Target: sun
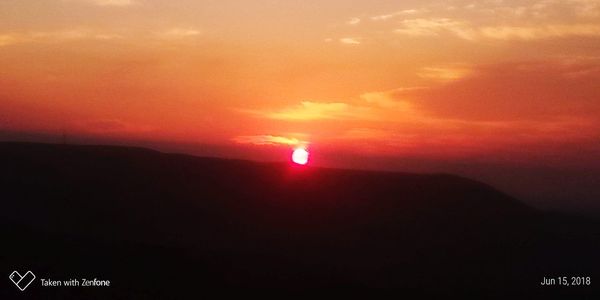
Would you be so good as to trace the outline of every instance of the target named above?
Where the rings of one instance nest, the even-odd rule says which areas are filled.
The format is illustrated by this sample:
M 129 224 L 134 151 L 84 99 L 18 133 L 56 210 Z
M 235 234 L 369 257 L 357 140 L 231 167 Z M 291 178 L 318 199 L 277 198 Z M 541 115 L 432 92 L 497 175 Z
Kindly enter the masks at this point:
M 305 165 L 308 163 L 309 153 L 306 148 L 295 148 L 292 154 L 292 162 L 293 162 L 300 165 Z

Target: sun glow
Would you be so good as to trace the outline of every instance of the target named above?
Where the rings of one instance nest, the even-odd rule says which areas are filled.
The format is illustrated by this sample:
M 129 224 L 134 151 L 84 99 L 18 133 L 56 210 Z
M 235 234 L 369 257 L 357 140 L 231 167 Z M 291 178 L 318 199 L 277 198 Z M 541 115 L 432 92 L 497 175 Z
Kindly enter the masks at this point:
M 295 148 L 292 154 L 292 161 L 297 164 L 302 165 L 306 165 L 308 162 L 309 152 L 304 148 Z

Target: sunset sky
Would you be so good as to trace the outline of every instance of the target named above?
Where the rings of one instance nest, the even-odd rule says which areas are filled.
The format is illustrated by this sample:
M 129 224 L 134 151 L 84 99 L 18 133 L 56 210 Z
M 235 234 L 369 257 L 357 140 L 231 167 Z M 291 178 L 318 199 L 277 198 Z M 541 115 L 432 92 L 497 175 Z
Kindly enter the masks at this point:
M 0 2 L 0 131 L 105 138 L 124 140 L 213 145 L 246 150 L 241 153 L 271 153 L 276 160 L 287 155 L 293 145 L 307 144 L 316 163 L 331 164 L 320 152 L 360 157 L 399 159 L 410 157 L 448 161 L 466 159 L 494 162 L 506 161 L 573 166 L 599 165 L 600 158 L 600 0 L 484 1 L 370 1 L 258 0 L 253 1 L 79 0 L 5 0 Z M 334 165 L 354 166 L 353 159 L 336 158 Z

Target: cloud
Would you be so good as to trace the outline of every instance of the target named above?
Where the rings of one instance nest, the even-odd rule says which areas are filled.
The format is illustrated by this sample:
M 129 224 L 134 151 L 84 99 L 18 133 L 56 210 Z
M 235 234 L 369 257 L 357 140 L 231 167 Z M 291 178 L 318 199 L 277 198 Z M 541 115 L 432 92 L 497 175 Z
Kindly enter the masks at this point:
M 352 18 L 346 23 L 349 25 L 358 25 L 361 21 L 361 19 L 356 17 Z
M 201 35 L 201 31 L 197 29 L 191 28 L 173 28 L 166 30 L 159 33 L 158 35 L 165 38 L 179 38 L 194 37 L 200 35 Z
M 418 100 L 418 109 L 439 117 L 473 121 L 536 121 L 560 118 L 572 118 L 600 120 L 600 101 L 596 98 L 599 90 L 596 83 L 600 81 L 600 60 L 567 60 L 565 61 L 549 61 L 495 64 L 475 67 L 471 75 L 440 86 L 404 93 L 402 97 L 408 96 Z
M 75 29 L 69 29 L 53 31 L 37 31 L 14 33 L 0 34 L 0 46 L 22 43 L 35 42 L 58 42 L 80 40 L 86 39 L 107 40 L 120 39 L 124 37 L 119 34 L 108 32 L 102 32 L 86 29 L 77 28 Z
M 596 83 L 600 81 L 600 58 L 583 58 L 576 60 L 531 62 L 523 63 L 507 63 L 491 65 L 475 66 L 469 76 L 463 77 L 444 84 L 427 87 L 405 88 L 381 92 L 364 93 L 361 97 L 371 107 L 370 113 L 388 126 L 384 127 L 366 127 L 376 130 L 355 132 L 353 136 L 365 139 L 370 136 L 377 140 L 387 131 L 390 138 L 399 134 L 408 135 L 414 134 L 437 138 L 462 136 L 475 141 L 515 145 L 522 141 L 535 142 L 559 142 L 589 139 L 600 135 L 600 101 L 597 100 L 598 88 Z
M 522 155 L 530 151 L 535 152 L 542 149 L 546 149 L 546 145 L 577 145 L 582 142 L 590 140 L 590 130 L 594 126 L 577 120 L 566 119 L 558 120 L 523 122 L 462 122 L 447 120 L 444 127 L 432 127 L 414 124 L 405 124 L 401 127 L 382 127 L 364 127 L 350 128 L 331 139 L 337 142 L 342 142 L 347 149 L 356 149 L 362 152 L 372 152 L 378 155 L 399 155 L 406 154 L 422 156 L 436 156 L 440 157 L 457 156 L 465 156 L 472 157 L 479 154 L 518 152 Z
M 232 139 L 234 142 L 242 144 L 265 145 L 286 145 L 290 146 L 307 145 L 308 142 L 292 137 L 288 137 L 268 135 L 248 135 L 246 136 L 238 136 Z
M 0 34 L 0 47 L 20 43 L 50 42 L 64 42 L 82 40 L 94 40 L 105 41 L 123 39 L 127 36 L 120 31 L 115 32 L 107 31 L 101 31 L 85 28 L 73 28 L 53 31 L 35 31 L 12 33 L 8 33 Z M 174 40 L 179 39 L 195 37 L 203 34 L 200 30 L 192 28 L 172 28 L 165 30 L 152 33 L 148 33 L 148 37 L 163 39 L 170 39 Z
M 306 122 L 330 120 L 347 121 L 373 121 L 400 122 L 412 121 L 416 118 L 421 118 L 424 122 L 424 116 L 420 115 L 414 108 L 411 102 L 401 98 L 402 96 L 425 88 L 419 87 L 413 88 L 400 88 L 388 91 L 380 92 L 369 92 L 359 95 L 355 101 L 349 102 L 331 102 L 303 101 L 296 105 L 291 106 L 278 110 L 242 110 L 242 112 L 262 118 L 292 122 Z
M 400 88 L 389 91 L 379 92 L 370 92 L 364 93 L 360 95 L 360 99 L 364 100 L 364 105 L 372 106 L 379 109 L 384 109 L 386 110 L 393 109 L 395 113 L 402 112 L 404 115 L 413 113 L 413 108 L 410 102 L 399 99 L 395 99 L 392 95 L 399 95 L 407 91 L 413 91 L 421 89 L 421 87 L 414 87 L 412 88 Z
M 341 38 L 339 39 L 340 43 L 348 45 L 357 45 L 362 43 L 356 38 L 347 37 L 345 38 Z
M 123 36 L 119 34 L 103 33 L 99 33 L 94 35 L 94 38 L 100 40 L 107 40 L 122 39 L 123 37 Z
M 253 115 L 261 118 L 289 122 L 302 122 L 302 128 L 319 128 L 311 133 L 312 139 L 322 144 L 335 143 L 345 148 L 359 151 L 398 155 L 403 153 L 443 156 L 517 152 L 526 149 L 533 151 L 554 145 L 577 145 L 583 142 L 596 140 L 600 133 L 600 102 L 597 98 L 600 79 L 600 59 L 587 57 L 579 59 L 470 66 L 470 74 L 441 84 L 434 82 L 428 87 L 413 87 L 363 93 L 349 102 L 326 102 L 304 101 L 299 104 L 278 110 L 252 111 Z M 257 144 L 270 143 L 271 137 L 247 138 L 241 139 Z M 335 121 L 335 126 L 323 125 L 322 121 Z
M 446 35 L 470 41 L 485 39 L 502 40 L 537 40 L 578 36 L 579 37 L 600 37 L 600 0 L 538 0 L 526 3 L 511 1 L 485 1 L 447 5 L 441 3 L 427 4 L 420 7 L 372 16 L 368 19 L 374 22 L 378 22 L 382 25 L 371 27 L 377 30 L 372 34 L 380 34 L 382 26 L 390 26 L 389 30 L 403 36 L 428 38 Z
M 527 40 L 534 40 L 565 37 L 572 36 L 586 36 L 591 37 L 600 36 L 600 24 L 555 24 L 520 26 L 476 26 L 464 21 L 455 20 L 447 18 L 420 18 L 404 20 L 400 23 L 401 26 L 395 30 L 395 33 L 410 36 L 434 37 L 443 34 L 449 34 L 465 40 L 472 40 L 485 38 L 489 39 L 508 40 L 516 39 Z
M 484 27 L 479 29 L 480 35 L 487 38 L 506 40 L 512 39 L 531 40 L 552 38 L 557 37 L 580 36 L 600 36 L 600 24 L 559 24 L 557 25 L 527 26 L 506 26 Z
M 90 39 L 98 39 L 102 40 L 117 39 L 122 38 L 122 36 L 118 34 L 107 32 L 100 32 L 92 30 L 86 29 L 66 29 L 68 30 L 32 32 L 24 35 L 26 39 L 34 41 L 47 40 L 49 41 L 54 40 L 67 40 Z
M 425 67 L 420 70 L 417 75 L 422 78 L 431 79 L 441 81 L 451 81 L 459 79 L 464 77 L 472 71 L 469 68 L 456 66 L 457 67 Z
M 595 18 L 600 16 L 600 0 L 568 0 L 564 2 L 569 2 L 573 4 L 573 9 L 578 16 L 584 17 Z
M 0 46 L 2 46 L 19 43 L 32 42 L 59 42 L 81 40 L 85 39 L 106 41 L 111 40 L 122 39 L 126 37 L 120 32 L 100 31 L 84 28 L 74 28 L 52 31 L 36 31 L 0 34 Z M 194 28 L 180 28 L 176 27 L 148 34 L 149 37 L 175 40 L 200 36 L 203 33 L 199 30 Z
M 294 121 L 330 120 L 351 119 L 363 118 L 368 115 L 368 111 L 364 108 L 354 106 L 347 103 L 339 102 L 323 102 L 303 101 L 298 105 L 276 111 L 248 111 L 252 114 L 271 119 L 279 120 Z
M 575 18 L 592 18 L 600 16 L 600 0 L 538 0 L 527 3 L 520 3 L 518 4 L 505 1 L 490 2 L 478 5 L 472 4 L 464 7 L 469 10 L 481 14 L 494 14 L 506 18 L 524 19 L 551 20 L 559 19 L 564 16 Z
M 92 0 L 93 3 L 100 6 L 128 6 L 132 5 L 136 3 L 136 1 L 132 0 Z
M 108 7 L 108 6 L 117 7 L 125 7 L 134 5 L 139 3 L 139 1 L 137 0 L 62 0 L 65 2 L 78 2 L 87 3 L 99 6 L 103 6 Z
M 417 19 L 413 19 L 403 20 L 400 27 L 394 31 L 398 34 L 413 36 L 437 36 L 442 33 L 450 33 L 464 39 L 470 40 L 474 38 L 474 34 L 473 31 L 466 22 L 445 18 L 419 18 Z
M 0 47 L 9 45 L 14 44 L 19 42 L 19 39 L 15 36 L 11 34 L 1 34 L 0 37 Z
M 376 21 L 386 21 L 397 17 L 409 15 L 413 15 L 418 13 L 422 11 L 414 9 L 405 9 L 407 10 L 403 10 L 388 14 L 384 14 L 371 17 L 371 20 Z

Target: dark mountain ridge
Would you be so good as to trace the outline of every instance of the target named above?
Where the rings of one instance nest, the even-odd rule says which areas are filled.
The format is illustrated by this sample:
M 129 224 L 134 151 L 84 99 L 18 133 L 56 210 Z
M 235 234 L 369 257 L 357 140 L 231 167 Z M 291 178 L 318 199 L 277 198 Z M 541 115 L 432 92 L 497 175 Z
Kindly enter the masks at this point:
M 19 143 L 0 143 L 0 174 L 2 232 L 8 242 L 1 263 L 8 270 L 15 265 L 36 269 L 39 274 L 57 277 L 73 274 L 93 274 L 113 280 L 116 286 L 100 291 L 112 295 L 142 295 L 160 297 L 194 293 L 196 288 L 241 287 L 388 287 L 440 291 L 477 289 L 482 291 L 557 292 L 538 285 L 543 276 L 591 276 L 598 273 L 599 222 L 577 220 L 537 211 L 483 183 L 447 174 L 416 174 L 299 167 L 285 164 L 197 157 L 179 154 L 166 154 L 142 148 L 103 146 L 83 146 Z M 29 292 L 44 295 L 60 291 L 69 296 L 92 293 L 80 290 L 50 290 L 37 286 Z M 576 287 L 576 292 L 593 293 L 592 287 Z

